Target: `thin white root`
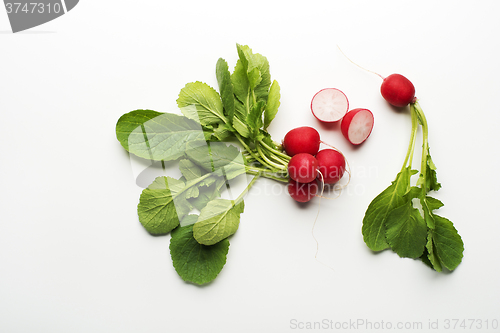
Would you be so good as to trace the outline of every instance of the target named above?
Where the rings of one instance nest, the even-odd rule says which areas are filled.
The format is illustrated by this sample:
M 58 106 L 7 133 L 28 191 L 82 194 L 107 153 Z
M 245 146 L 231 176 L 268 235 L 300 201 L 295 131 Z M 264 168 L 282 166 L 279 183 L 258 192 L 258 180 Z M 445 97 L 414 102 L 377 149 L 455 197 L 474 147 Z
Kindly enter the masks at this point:
M 383 79 L 384 80 L 386 79 L 381 75 L 373 71 L 366 69 L 354 62 L 348 57 L 347 56 L 341 49 L 339 45 L 337 45 L 337 46 L 339 50 L 347 60 L 348 60 L 353 64 L 361 69 L 376 75 Z
M 321 199 L 327 197 L 323 197 L 324 187 L 324 178 L 321 172 L 318 170 L 319 175 L 321 176 L 320 181 L 321 179 L 321 192 L 319 196 L 318 211 L 311 230 L 312 236 L 316 243 L 316 247 L 315 260 L 327 267 L 333 271 L 334 271 L 334 269 L 328 265 L 319 260 L 317 257 L 319 250 L 319 243 L 317 239 L 314 234 L 314 230 L 317 220 L 319 216 L 321 205 Z
M 321 198 L 323 197 L 324 187 L 324 178 L 321 172 L 318 170 L 319 175 L 321 176 L 320 181 L 321 179 L 321 192 L 319 196 L 318 210 L 311 230 L 312 236 L 316 243 L 316 250 L 315 257 L 317 260 L 317 256 L 319 249 L 319 243 L 314 234 L 314 230 L 317 220 L 319 216 L 321 204 Z

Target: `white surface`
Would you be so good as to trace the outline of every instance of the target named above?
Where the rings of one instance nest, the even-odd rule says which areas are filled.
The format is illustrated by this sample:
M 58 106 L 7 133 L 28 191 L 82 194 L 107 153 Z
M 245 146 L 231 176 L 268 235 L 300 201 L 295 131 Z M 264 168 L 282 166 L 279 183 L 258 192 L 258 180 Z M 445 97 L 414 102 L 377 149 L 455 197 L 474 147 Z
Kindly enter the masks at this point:
M 0 332 L 277 332 L 314 331 L 299 328 L 298 323 L 330 321 L 345 328 L 339 331 L 381 331 L 382 322 L 401 332 L 430 332 L 429 323 L 437 321 L 442 332 L 448 319 L 466 320 L 466 332 L 492 332 L 492 320 L 500 320 L 499 219 L 498 122 L 500 2 L 492 1 L 469 3 L 446 1 L 314 1 L 295 3 L 254 1 L 239 5 L 229 1 L 110 1 L 83 1 L 63 17 L 23 33 L 11 34 L 6 12 L 0 9 L 0 156 Z M 269 130 L 277 141 L 291 128 L 307 125 L 319 128 L 323 139 L 343 150 L 353 170 L 352 182 L 337 201 L 323 200 L 315 231 L 319 244 L 318 262 L 314 258 L 316 247 L 311 231 L 318 207 L 314 203 L 304 208 L 294 204 L 279 184 L 260 179 L 248 197 L 238 233 L 232 238 L 227 264 L 215 282 L 202 288 L 182 282 L 172 266 L 168 248 L 170 237 L 151 237 L 137 220 L 136 207 L 141 190 L 128 157 L 116 139 L 113 127 L 121 114 L 140 108 L 173 112 L 178 92 L 188 82 L 199 80 L 216 87 L 214 70 L 217 59 L 223 56 L 233 68 L 237 58 L 235 43 L 247 44 L 270 60 L 272 78 L 279 81 L 282 93 L 280 110 Z M 431 151 L 443 187 L 436 196 L 446 204 L 439 212 L 453 221 L 466 245 L 464 261 L 453 274 L 438 274 L 422 264 L 387 251 L 374 255 L 364 246 L 360 225 L 368 203 L 393 180 L 404 159 L 411 125 L 408 114 L 393 111 L 379 94 L 380 78 L 351 65 L 338 51 L 336 43 L 357 63 L 381 74 L 402 73 L 413 82 L 429 122 Z M 343 138 L 338 125 L 321 126 L 308 109 L 313 94 L 324 87 L 338 87 L 348 96 L 351 108 L 370 108 L 376 118 L 371 138 L 355 149 Z M 397 329 L 398 323 L 422 323 L 422 329 Z M 483 320 L 482 329 L 470 328 L 471 320 Z M 368 320 L 373 327 L 348 325 Z M 327 325 L 315 331 L 336 331 Z

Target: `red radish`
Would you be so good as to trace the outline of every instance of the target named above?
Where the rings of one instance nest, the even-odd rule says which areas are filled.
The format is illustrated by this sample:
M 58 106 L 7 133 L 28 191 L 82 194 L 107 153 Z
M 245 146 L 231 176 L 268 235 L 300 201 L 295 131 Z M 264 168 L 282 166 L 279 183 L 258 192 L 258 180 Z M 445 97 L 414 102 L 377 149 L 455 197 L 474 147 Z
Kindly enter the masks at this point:
M 290 195 L 295 201 L 300 202 L 307 202 L 311 200 L 315 196 L 318 191 L 318 185 L 316 180 L 309 183 L 300 183 L 293 180 L 290 180 L 287 187 Z
M 389 103 L 394 106 L 399 107 L 404 107 L 410 103 L 415 103 L 416 99 L 415 94 L 415 88 L 413 84 L 407 78 L 402 75 L 398 74 L 392 74 L 385 78 L 381 75 L 377 73 L 370 70 L 364 68 L 354 62 L 338 47 L 341 53 L 352 63 L 358 67 L 364 70 L 374 74 L 382 78 L 383 82 L 381 86 L 381 93 L 384 99 Z
M 320 144 L 320 136 L 318 132 L 314 128 L 305 126 L 290 130 L 285 136 L 283 142 L 283 147 L 289 156 L 293 156 L 300 153 L 306 153 L 314 155 L 318 152 Z
M 371 111 L 367 109 L 358 108 L 352 110 L 348 112 L 344 118 L 342 119 L 341 128 L 342 133 L 344 136 L 351 144 L 358 145 L 365 141 L 371 133 L 374 123 L 374 119 L 373 115 Z
M 344 156 L 339 151 L 331 149 L 326 149 L 319 151 L 315 158 L 318 160 L 318 170 L 322 175 L 324 184 L 333 184 L 340 180 L 344 174 L 346 167 L 346 162 Z
M 293 156 L 290 160 L 288 164 L 288 171 L 290 178 L 300 183 L 309 183 L 316 179 L 318 172 L 318 162 L 316 158 L 310 154 L 304 153 L 300 153 Z
M 319 120 L 323 122 L 334 122 L 338 121 L 343 118 L 346 113 L 347 113 L 349 104 L 346 95 L 341 91 L 335 88 L 327 88 L 321 90 L 317 93 L 314 96 L 311 103 L 311 110 L 314 116 Z
M 392 74 L 385 78 L 381 86 L 381 93 L 384 99 L 392 105 L 398 107 L 404 107 L 413 101 L 415 97 L 415 87 L 407 78 L 402 75 L 398 74 Z

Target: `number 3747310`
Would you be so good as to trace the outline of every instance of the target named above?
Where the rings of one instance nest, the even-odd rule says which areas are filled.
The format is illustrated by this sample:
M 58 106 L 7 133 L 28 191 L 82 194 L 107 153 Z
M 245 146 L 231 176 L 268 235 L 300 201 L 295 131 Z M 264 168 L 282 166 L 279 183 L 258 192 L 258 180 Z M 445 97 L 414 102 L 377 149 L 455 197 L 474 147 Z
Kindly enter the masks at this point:
M 25 2 L 21 3 L 17 3 L 15 2 L 11 3 L 7 2 L 5 5 L 8 14 L 15 13 L 35 14 L 37 13 L 41 14 L 46 13 L 59 13 L 63 10 L 60 3 L 38 3 L 34 2 L 30 3 Z
M 444 322 L 444 329 L 471 329 L 484 330 L 493 329 L 495 330 L 499 328 L 499 321 L 496 319 L 491 320 L 485 319 L 486 320 L 478 319 L 445 319 Z

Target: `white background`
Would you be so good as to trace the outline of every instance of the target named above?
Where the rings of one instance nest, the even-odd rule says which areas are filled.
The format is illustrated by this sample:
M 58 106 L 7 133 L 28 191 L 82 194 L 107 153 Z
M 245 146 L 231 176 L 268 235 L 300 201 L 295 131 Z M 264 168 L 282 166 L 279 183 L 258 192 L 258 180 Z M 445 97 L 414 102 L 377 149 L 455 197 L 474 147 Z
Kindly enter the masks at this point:
M 492 332 L 492 320 L 500 320 L 498 177 L 500 42 L 499 1 L 314 1 L 298 2 L 268 1 L 137 1 L 112 0 L 106 1 L 81 1 L 71 12 L 55 20 L 22 33 L 12 34 L 6 12 L 0 8 L 0 332 L 304 332 L 308 322 L 328 323 L 315 331 L 335 331 L 335 323 L 344 327 L 341 331 L 380 332 L 389 322 L 395 332 L 428 332 L 430 321 L 444 332 L 446 320 L 466 320 L 467 328 L 459 332 Z M 340 148 L 347 157 L 354 173 L 350 185 L 337 200 L 323 200 L 314 232 L 319 242 L 318 261 L 311 231 L 318 209 L 318 199 L 305 206 L 296 205 L 276 182 L 260 179 L 246 198 L 240 228 L 232 238 L 226 266 L 214 282 L 202 288 L 182 281 L 174 270 L 168 249 L 170 236 L 151 237 L 138 222 L 136 207 L 142 188 L 136 184 L 137 173 L 115 136 L 115 123 L 122 114 L 140 108 L 176 113 L 176 96 L 185 83 L 200 80 L 216 87 L 215 62 L 223 56 L 233 68 L 237 58 L 235 43 L 246 44 L 269 59 L 272 77 L 281 85 L 281 108 L 269 130 L 277 142 L 292 128 L 309 124 L 319 130 L 323 140 Z M 435 195 L 446 204 L 439 213 L 453 221 L 465 243 L 464 262 L 451 274 L 436 273 L 419 261 L 400 258 L 389 250 L 375 255 L 364 244 L 361 233 L 362 218 L 369 202 L 393 180 L 404 159 L 411 127 L 409 113 L 395 111 L 379 96 L 380 78 L 351 64 L 337 49 L 337 44 L 357 63 L 381 74 L 401 73 L 411 79 L 429 122 L 431 151 L 443 188 Z M 326 87 L 338 87 L 348 96 L 351 108 L 367 107 L 376 115 L 372 136 L 358 149 L 348 145 L 337 126 L 323 126 L 310 114 L 309 103 L 315 92 Z M 422 323 L 421 329 L 409 329 L 414 323 Z M 418 148 L 414 165 L 421 163 Z M 346 325 L 371 322 L 372 326 Z

